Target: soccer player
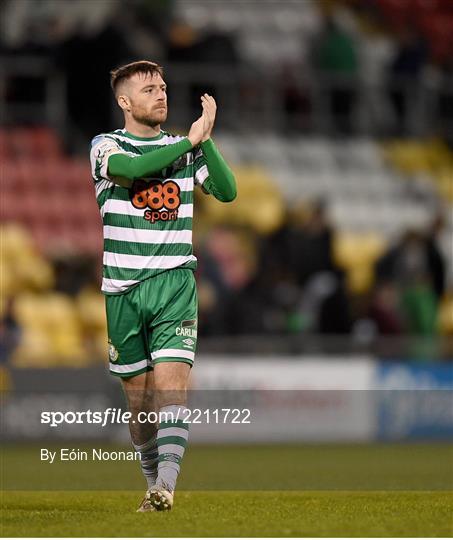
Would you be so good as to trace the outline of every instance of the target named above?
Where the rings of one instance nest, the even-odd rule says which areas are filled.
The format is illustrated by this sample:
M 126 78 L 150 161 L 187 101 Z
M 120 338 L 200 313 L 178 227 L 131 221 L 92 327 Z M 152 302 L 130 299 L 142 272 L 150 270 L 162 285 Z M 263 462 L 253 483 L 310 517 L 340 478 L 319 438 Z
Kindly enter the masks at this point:
M 167 117 L 167 90 L 161 66 L 148 61 L 137 61 L 111 71 L 111 85 L 118 104 L 124 113 L 125 128 L 98 135 L 92 141 L 90 157 L 97 201 L 103 221 L 104 245 L 102 290 L 105 295 L 109 344 L 110 373 L 120 377 L 132 417 L 129 426 L 133 446 L 141 454 L 141 464 L 148 488 L 138 512 L 171 510 L 175 487 L 188 437 L 186 409 L 186 392 L 189 373 L 194 361 L 197 338 L 197 297 L 194 276 L 196 261 L 192 248 L 193 192 L 195 185 L 225 203 L 236 198 L 236 183 L 233 175 L 210 137 L 216 117 L 216 101 L 206 93 L 201 98 L 202 114 L 191 126 L 187 137 L 169 134 L 160 127 Z M 140 412 L 166 413 L 166 418 L 158 424 L 140 421 Z

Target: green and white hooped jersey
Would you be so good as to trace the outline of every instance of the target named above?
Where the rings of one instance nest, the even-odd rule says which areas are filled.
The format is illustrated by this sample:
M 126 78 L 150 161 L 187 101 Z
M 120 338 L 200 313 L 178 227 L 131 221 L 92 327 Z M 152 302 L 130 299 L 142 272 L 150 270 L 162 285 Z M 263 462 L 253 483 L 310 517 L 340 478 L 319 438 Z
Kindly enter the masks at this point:
M 131 188 L 123 187 L 113 182 L 107 174 L 108 157 L 120 152 L 132 156 L 140 155 L 180 141 L 185 137 L 172 135 L 164 131 L 154 138 L 135 137 L 124 130 L 117 131 L 96 136 L 92 141 L 90 157 L 97 201 L 103 222 L 104 246 L 102 292 L 109 294 L 120 294 L 140 282 L 168 270 L 181 267 L 196 269 L 196 260 L 192 248 L 193 195 L 194 185 L 203 183 L 208 176 L 208 169 L 201 149 L 195 149 L 183 155 L 170 166 L 149 178 L 135 180 Z

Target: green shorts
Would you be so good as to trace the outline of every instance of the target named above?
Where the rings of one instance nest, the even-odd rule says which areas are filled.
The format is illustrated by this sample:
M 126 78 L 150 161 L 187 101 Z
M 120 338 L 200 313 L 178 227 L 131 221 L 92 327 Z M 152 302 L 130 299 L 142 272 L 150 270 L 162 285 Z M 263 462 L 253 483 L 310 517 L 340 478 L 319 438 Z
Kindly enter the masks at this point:
M 109 358 L 110 372 L 114 375 L 122 377 L 131 377 L 153 369 L 154 365 L 159 362 L 183 362 L 193 365 L 197 339 L 197 297 L 195 279 L 192 269 L 172 269 L 142 282 L 126 293 L 106 296 L 106 306 L 109 343 Z

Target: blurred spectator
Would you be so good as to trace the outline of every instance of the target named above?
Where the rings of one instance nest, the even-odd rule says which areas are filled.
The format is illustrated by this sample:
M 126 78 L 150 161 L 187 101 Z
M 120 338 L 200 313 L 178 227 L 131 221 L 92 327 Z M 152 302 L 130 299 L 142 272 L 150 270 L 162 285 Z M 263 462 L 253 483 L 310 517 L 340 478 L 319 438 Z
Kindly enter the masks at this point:
M 350 334 L 352 323 L 351 304 L 351 300 L 348 296 L 345 283 L 345 274 L 338 270 L 330 274 L 333 285 L 329 295 L 327 295 L 320 307 L 318 327 L 317 330 L 322 334 Z
M 150 33 L 160 41 L 164 41 L 166 34 L 171 23 L 175 4 L 174 0 L 135 0 L 128 2 L 128 7 L 132 6 L 132 11 L 135 15 L 133 24 L 140 24 L 147 29 L 147 32 Z
M 433 335 L 436 331 L 436 325 L 438 302 L 444 290 L 445 274 L 444 262 L 431 236 L 425 236 L 416 231 L 407 231 L 398 244 L 390 249 L 378 262 L 376 266 L 376 274 L 378 282 L 389 281 L 395 284 L 399 290 L 401 309 L 404 316 L 406 329 L 409 333 L 425 335 Z
M 264 244 L 263 253 L 265 272 L 277 279 L 292 280 L 302 287 L 311 276 L 319 272 L 333 270 L 334 266 L 332 255 L 332 228 L 328 221 L 325 202 L 321 200 L 315 202 L 311 209 L 296 207 L 289 211 L 281 228 L 268 238 Z
M 218 97 L 220 93 L 219 88 L 215 81 L 217 75 L 221 75 L 226 67 L 231 68 L 239 65 L 240 59 L 234 40 L 228 33 L 214 27 L 210 27 L 202 33 L 198 32 L 191 25 L 184 21 L 176 19 L 170 26 L 167 39 L 167 60 L 171 63 L 184 63 L 192 67 L 200 64 L 204 73 L 202 82 L 193 81 L 189 89 L 191 110 L 199 111 L 200 105 L 200 98 L 205 92 Z
M 390 78 L 390 96 L 395 112 L 397 123 L 396 129 L 398 134 L 406 134 L 409 127 L 407 123 L 412 113 L 411 105 L 416 95 L 417 90 L 419 87 L 418 82 L 427 58 L 427 48 L 422 37 L 409 27 L 404 27 L 397 36 L 397 47 L 394 58 L 391 60 L 389 72 Z
M 234 41 L 229 34 L 215 27 L 210 27 L 202 33 L 196 31 L 196 29 L 188 23 L 184 21 L 176 19 L 170 26 L 168 34 L 167 49 L 167 58 L 169 62 L 202 63 L 225 65 L 237 65 L 240 60 Z
M 315 202 L 306 222 L 302 230 L 294 231 L 290 241 L 292 244 L 289 249 L 293 253 L 298 282 L 302 285 L 312 276 L 318 272 L 327 271 L 333 271 L 335 266 L 332 257 L 332 251 L 333 229 L 328 219 L 327 212 L 327 206 L 325 201 L 321 200 Z
M 305 131 L 309 128 L 309 122 L 307 121 L 311 114 L 312 110 L 312 103 L 311 103 L 308 89 L 301 85 L 295 76 L 295 68 L 290 65 L 283 65 L 281 73 L 281 90 L 283 103 L 283 107 L 286 117 L 286 125 L 288 129 L 300 132 Z
M 266 295 L 260 286 L 257 276 L 257 263 L 256 244 L 252 236 L 245 230 L 232 229 L 221 227 L 217 227 L 210 232 L 206 240 L 204 249 L 200 254 L 199 286 L 202 290 L 201 297 L 205 301 L 208 287 L 214 297 L 200 306 L 203 331 L 207 334 L 218 334 L 262 333 L 265 329 Z
M 167 50 L 167 60 L 172 63 L 190 63 L 198 61 L 198 54 L 197 45 L 199 37 L 197 31 L 189 24 L 181 20 L 174 20 L 169 27 L 166 46 Z
M 377 333 L 381 335 L 398 335 L 403 333 L 404 329 L 404 324 L 401 318 L 399 302 L 399 296 L 398 289 L 392 281 L 382 281 L 377 284 L 373 292 L 368 310 L 367 317 L 374 323 Z
M 265 278 L 264 289 L 278 291 L 274 296 L 276 304 L 280 303 L 282 307 L 294 313 L 299 321 L 299 330 L 306 329 L 323 333 L 347 333 L 350 329 L 350 315 L 342 271 L 334 264 L 332 247 L 333 229 L 327 217 L 327 207 L 325 201 L 319 200 L 314 203 L 311 209 L 301 215 L 300 210 L 288 215 L 286 223 L 264 243 L 262 271 Z M 293 330 L 297 330 L 297 326 L 291 324 Z M 288 294 L 281 294 L 282 289 Z
M 437 116 L 440 120 L 440 133 L 451 149 L 453 150 L 453 66 L 453 56 L 448 58 L 440 67 L 441 83 L 437 100 Z
M 82 132 L 84 140 L 88 141 L 96 133 L 100 131 L 107 131 L 112 127 L 112 100 L 109 82 L 109 71 L 124 62 L 132 60 L 132 52 L 128 47 L 122 33 L 115 23 L 111 23 L 92 34 L 80 32 L 62 43 L 56 52 L 57 65 L 66 74 L 68 111 L 71 121 Z
M 321 32 L 315 40 L 313 54 L 315 66 L 321 75 L 328 91 L 329 101 L 329 108 L 335 123 L 335 128 L 341 133 L 350 133 L 352 128 L 352 115 L 354 111 L 356 96 L 355 86 L 359 68 L 356 48 L 353 37 L 337 23 L 332 16 L 328 15 L 324 17 L 324 22 Z

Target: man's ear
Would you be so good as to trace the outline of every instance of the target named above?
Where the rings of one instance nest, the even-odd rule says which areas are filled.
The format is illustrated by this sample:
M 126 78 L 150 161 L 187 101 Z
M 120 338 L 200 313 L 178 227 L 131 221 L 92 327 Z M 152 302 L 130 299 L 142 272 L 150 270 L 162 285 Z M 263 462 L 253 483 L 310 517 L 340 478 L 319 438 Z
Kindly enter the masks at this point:
M 122 94 L 118 96 L 117 101 L 118 104 L 123 111 L 130 111 L 130 106 L 131 106 L 129 98 L 127 95 Z

